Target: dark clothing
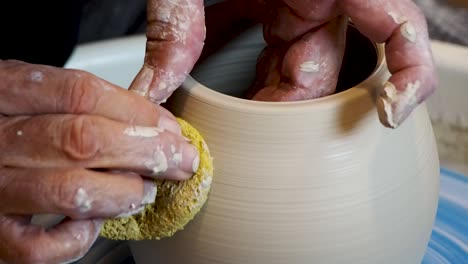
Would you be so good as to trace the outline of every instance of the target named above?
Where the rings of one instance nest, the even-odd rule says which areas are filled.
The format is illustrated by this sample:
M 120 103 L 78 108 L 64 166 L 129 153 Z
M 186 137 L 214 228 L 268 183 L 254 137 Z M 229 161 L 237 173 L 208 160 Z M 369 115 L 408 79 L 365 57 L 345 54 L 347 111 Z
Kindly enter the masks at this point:
M 67 60 L 77 43 L 81 16 L 85 0 L 78 0 L 26 1 L 5 1 L 0 2 L 0 59 L 4 60 L 9 59 L 13 59 L 20 60 L 32 63 L 45 64 L 62 67 Z

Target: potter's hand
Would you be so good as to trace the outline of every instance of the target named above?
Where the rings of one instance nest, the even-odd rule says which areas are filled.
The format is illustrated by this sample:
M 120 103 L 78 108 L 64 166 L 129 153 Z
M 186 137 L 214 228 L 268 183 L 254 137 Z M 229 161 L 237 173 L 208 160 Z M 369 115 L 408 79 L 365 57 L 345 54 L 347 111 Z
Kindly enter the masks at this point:
M 264 22 L 267 29 L 266 39 L 270 46 L 262 55 L 258 69 L 258 76 L 256 84 L 251 90 L 251 98 L 258 100 L 298 100 L 318 97 L 334 93 L 344 49 L 346 20 L 342 17 L 331 19 L 337 14 L 335 10 L 329 11 L 319 20 L 303 21 L 303 17 L 296 17 L 290 14 L 286 5 L 279 1 L 270 1 L 266 4 L 259 0 L 239 0 L 228 3 L 229 7 L 225 8 L 221 14 L 214 11 L 209 14 L 221 18 L 219 24 L 213 20 L 214 28 L 219 29 L 224 25 L 222 21 L 231 18 L 233 14 L 238 17 L 243 17 L 247 16 Z M 204 44 L 205 34 L 205 28 L 203 0 L 148 0 L 147 16 L 148 20 L 146 54 L 144 64 L 131 85 L 130 89 L 148 98 L 158 104 L 164 102 L 183 81 L 199 58 Z M 221 36 L 230 34 L 220 31 Z M 321 24 L 325 24 L 321 29 L 316 28 Z M 304 35 L 301 39 L 296 40 L 300 35 Z M 332 8 L 327 4 L 328 9 Z
M 345 46 L 346 17 L 350 17 L 358 29 L 370 39 L 378 43 L 385 42 L 388 66 L 392 76 L 378 100 L 379 115 L 382 123 L 390 127 L 396 127 L 404 121 L 416 106 L 432 94 L 437 84 L 437 79 L 432 57 L 425 18 L 416 5 L 410 0 L 397 1 L 323 0 L 306 1 L 302 0 L 232 0 L 206 9 L 208 24 L 208 39 L 215 39 L 229 34 L 225 27 L 233 20 L 247 18 L 264 24 L 264 35 L 268 46 L 259 57 L 256 80 L 245 97 L 256 100 L 281 101 L 303 100 L 330 95 L 335 91 Z M 182 82 L 200 56 L 205 36 L 203 13 L 203 2 L 199 0 L 148 0 L 148 38 L 145 64 L 132 85 L 132 89 L 144 94 L 157 103 L 163 102 Z
M 170 179 L 185 179 L 190 177 L 197 166 L 198 151 L 179 135 L 180 127 L 169 113 L 138 95 L 113 85 L 85 72 L 35 65 L 14 61 L 0 61 L 0 259 L 0 263 L 62 263 L 82 256 L 92 244 L 98 235 L 102 219 L 137 212 L 143 205 L 154 201 L 156 189 L 150 180 L 144 180 L 140 175 L 154 176 Z M 31 214 L 49 213 L 67 216 L 66 220 L 50 229 L 30 225 Z
M 164 102 L 171 95 L 174 90 L 178 88 L 192 69 L 200 55 L 204 44 L 205 34 L 204 11 L 203 0 L 147 0 L 147 33 L 146 54 L 144 64 L 129 89 L 149 98 L 153 102 L 157 104 Z

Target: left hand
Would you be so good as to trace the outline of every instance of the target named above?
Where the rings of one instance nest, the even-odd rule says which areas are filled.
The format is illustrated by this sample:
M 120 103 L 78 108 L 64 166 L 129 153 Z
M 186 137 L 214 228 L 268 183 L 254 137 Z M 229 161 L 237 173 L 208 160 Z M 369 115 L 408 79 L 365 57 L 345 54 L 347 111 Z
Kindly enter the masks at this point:
M 139 213 L 149 204 L 154 202 L 157 192 L 156 186 L 150 177 L 169 180 L 187 180 L 199 167 L 199 151 L 182 136 L 180 127 L 172 114 L 142 97 L 103 80 L 87 72 L 15 61 L 0 61 L 0 259 L 0 263 L 63 263 L 79 257 L 86 253 L 98 236 L 103 219 Z M 49 228 L 29 223 L 34 214 L 52 214 L 66 216 L 65 220 Z
M 380 119 L 383 125 L 394 128 L 398 127 L 418 105 L 433 93 L 438 82 L 430 45 L 425 17 L 416 5 L 410 0 L 371 1 L 353 0 L 233 0 L 220 4 L 225 6 L 223 14 L 208 14 L 207 19 L 212 15 L 222 19 L 248 18 L 263 23 L 265 40 L 269 45 L 261 55 L 257 68 L 257 80 L 250 94 L 253 100 L 284 101 L 301 100 L 321 97 L 334 93 L 344 51 L 346 21 L 345 16 L 349 17 L 360 32 L 371 40 L 378 43 L 386 42 L 386 57 L 389 71 L 392 75 L 382 91 L 377 103 Z M 203 0 L 148 0 L 148 15 L 147 44 L 145 62 L 130 88 L 158 104 L 165 101 L 184 80 L 200 57 L 206 37 Z M 224 21 L 215 22 L 221 26 Z

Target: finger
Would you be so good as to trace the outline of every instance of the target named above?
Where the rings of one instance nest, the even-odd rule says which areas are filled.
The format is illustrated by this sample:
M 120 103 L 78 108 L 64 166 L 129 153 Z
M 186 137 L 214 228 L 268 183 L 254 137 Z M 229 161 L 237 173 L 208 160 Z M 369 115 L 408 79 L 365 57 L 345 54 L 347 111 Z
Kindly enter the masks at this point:
M 94 242 L 99 234 L 102 223 L 100 220 L 76 220 L 66 221 L 48 230 L 42 227 L 25 224 L 7 216 L 0 216 L 0 255 L 6 263 L 61 263 L 70 262 L 79 259 L 87 252 Z
M 2 151 L 0 155 L 0 161 L 3 166 L 35 168 L 101 168 L 131 171 L 150 176 L 157 176 L 162 178 L 179 180 L 191 177 L 194 171 L 194 166 L 198 167 L 197 161 L 199 157 L 198 150 L 183 137 L 161 128 L 134 126 L 97 116 L 77 115 L 44 115 L 40 116 L 11 118 L 6 122 L 0 125 L 0 147 Z
M 262 89 L 266 87 L 276 87 L 279 85 L 281 78 L 281 65 L 284 55 L 286 47 L 281 45 L 271 46 L 271 45 L 264 48 L 258 57 L 256 67 L 256 74 L 254 82 L 247 90 L 245 96 L 247 99 L 251 99 Z
M 253 98 L 254 100 L 275 101 L 291 101 L 311 99 L 333 94 L 335 90 L 344 53 L 347 22 L 346 18 L 342 17 L 338 17 L 320 28 L 309 32 L 290 46 L 284 56 L 281 67 L 281 82 L 277 87 L 273 86 L 269 86 L 259 91 Z
M 147 9 L 147 16 L 148 20 L 146 54 L 144 64 L 142 68 L 132 83 L 130 89 L 142 95 L 147 97 L 152 101 L 158 104 L 164 102 L 172 93 L 176 89 L 180 86 L 190 72 L 201 53 L 204 44 L 205 34 L 204 9 L 203 0 L 179 0 L 175 1 L 159 0 L 148 0 Z
M 121 215 L 134 214 L 142 210 L 145 205 L 153 203 L 157 192 L 155 185 L 152 181 L 144 181 L 138 174 L 122 173 L 100 172 L 82 169 L 33 169 L 11 168 L 0 168 L 0 175 L 2 179 L 0 186 L 3 190 L 0 194 L 1 203 L 0 210 L 2 214 L 28 215 L 35 214 L 54 214 L 68 216 L 74 219 L 105 218 L 111 218 Z
M 161 108 L 133 93 L 125 90 L 93 75 L 82 71 L 63 69 L 47 66 L 29 64 L 17 61 L 0 61 L 0 106 L 0 113 L 7 115 L 27 115 L 68 113 L 73 114 L 86 114 L 101 115 L 117 121 L 134 123 L 134 124 L 151 126 L 168 123 L 173 125 L 172 116 L 166 112 L 161 113 Z
M 413 2 L 408 0 L 402 1 L 375 2 L 370 3 L 356 0 L 340 1 L 342 10 L 350 17 L 359 30 L 373 41 L 386 43 L 386 59 L 389 71 L 392 75 L 378 100 L 378 109 L 381 122 L 386 126 L 396 128 L 409 116 L 413 109 L 434 92 L 438 82 L 430 45 L 426 22 L 423 14 Z

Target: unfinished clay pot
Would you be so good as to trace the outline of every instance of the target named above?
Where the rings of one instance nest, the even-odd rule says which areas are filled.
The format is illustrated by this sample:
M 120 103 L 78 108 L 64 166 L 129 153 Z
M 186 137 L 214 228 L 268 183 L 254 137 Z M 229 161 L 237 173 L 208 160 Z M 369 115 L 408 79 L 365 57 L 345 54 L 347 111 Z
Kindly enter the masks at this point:
M 431 233 L 437 207 L 439 184 L 439 162 L 432 127 L 424 104 L 418 107 L 402 126 L 395 130 L 382 127 L 378 118 L 375 103 L 375 95 L 389 76 L 385 63 L 383 45 L 373 45 L 355 30 L 350 30 L 349 47 L 341 83 L 342 87 L 338 93 L 324 98 L 299 102 L 276 103 L 248 101 L 237 97 L 253 78 L 256 56 L 264 45 L 259 28 L 254 28 L 199 66 L 173 96 L 169 105 L 175 114 L 187 120 L 203 134 L 214 158 L 215 169 L 211 192 L 205 207 L 188 226 L 173 237 L 156 241 L 130 242 L 136 263 L 231 263 L 235 264 L 262 263 L 379 263 L 420 264 Z

